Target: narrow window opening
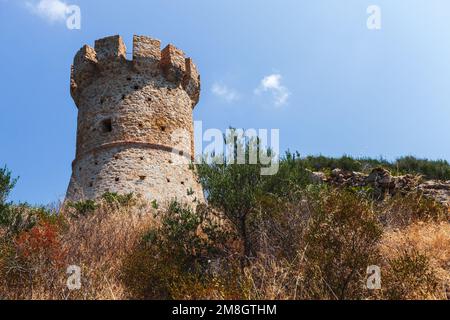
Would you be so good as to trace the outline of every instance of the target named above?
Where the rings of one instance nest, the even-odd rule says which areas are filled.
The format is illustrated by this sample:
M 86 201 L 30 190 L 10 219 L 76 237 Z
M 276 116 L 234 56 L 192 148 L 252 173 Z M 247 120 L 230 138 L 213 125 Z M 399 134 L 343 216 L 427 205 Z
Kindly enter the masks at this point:
M 170 179 L 168 177 L 167 180 L 168 184 L 170 181 Z
M 146 176 L 139 176 L 140 180 L 142 181 L 146 179 Z
M 181 185 L 184 185 L 186 183 L 183 181 L 182 180 Z
M 105 102 L 105 98 L 102 97 L 100 100 L 100 104 L 103 104 Z
M 103 133 L 107 133 L 112 131 L 112 123 L 111 119 L 106 119 L 101 122 L 101 128 Z
M 165 132 L 166 131 L 166 127 L 165 126 L 161 126 L 160 128 L 162 132 Z
M 116 177 L 115 180 L 117 182 L 121 181 L 120 180 L 120 178 Z
M 90 182 L 89 185 L 89 187 L 93 187 L 93 182 Z
M 144 157 L 140 157 L 140 160 L 143 161 L 144 159 Z

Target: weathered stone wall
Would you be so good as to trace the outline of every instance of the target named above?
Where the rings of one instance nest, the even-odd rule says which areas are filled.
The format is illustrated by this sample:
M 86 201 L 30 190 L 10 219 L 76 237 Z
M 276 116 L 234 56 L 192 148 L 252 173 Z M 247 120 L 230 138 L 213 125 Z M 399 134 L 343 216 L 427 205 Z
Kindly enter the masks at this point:
M 347 171 L 340 169 L 334 169 L 329 176 L 321 172 L 310 172 L 311 180 L 317 183 L 326 183 L 337 186 L 346 187 L 372 187 L 376 195 L 381 199 L 386 195 L 407 194 L 411 192 L 419 191 L 425 196 L 431 198 L 444 205 L 450 208 L 450 181 L 424 180 L 423 176 L 410 174 L 399 176 L 394 176 L 388 170 L 381 168 L 375 168 L 368 174 L 359 172 Z
M 189 169 L 188 159 L 192 159 L 194 152 L 192 111 L 199 99 L 200 84 L 199 75 L 191 59 L 186 59 L 182 51 L 170 45 L 160 51 L 160 41 L 142 36 L 133 36 L 133 57 L 131 61 L 126 59 L 126 48 L 120 36 L 114 36 L 95 41 L 95 49 L 85 45 L 75 56 L 71 80 L 71 94 L 78 108 L 78 121 L 76 155 L 73 165 L 73 172 L 67 195 L 68 200 L 92 199 L 99 197 L 105 192 L 138 193 L 149 199 L 164 202 L 176 197 L 181 200 L 203 200 L 203 194 L 193 171 Z

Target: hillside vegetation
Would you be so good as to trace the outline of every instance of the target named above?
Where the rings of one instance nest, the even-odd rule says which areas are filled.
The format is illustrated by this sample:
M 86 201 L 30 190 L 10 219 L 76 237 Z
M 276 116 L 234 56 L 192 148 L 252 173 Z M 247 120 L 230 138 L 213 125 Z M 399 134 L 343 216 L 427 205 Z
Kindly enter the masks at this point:
M 207 203 L 149 203 L 134 195 L 105 194 L 102 199 L 66 204 L 55 209 L 39 208 L 7 202 L 8 196 L 16 181 L 7 169 L 0 170 L 0 299 L 446 299 L 450 292 L 450 229 L 448 209 L 417 192 L 375 199 L 370 191 L 364 188 L 344 188 L 312 183 L 309 169 L 324 171 L 336 168 L 359 171 L 382 166 L 396 173 L 418 173 L 434 179 L 450 179 L 450 165 L 444 161 L 428 161 L 406 157 L 391 163 L 381 160 L 315 157 L 303 158 L 289 153 L 281 159 L 278 175 L 260 176 L 261 165 L 240 165 L 205 163 L 195 168 L 207 196 Z M 381 290 L 369 290 L 366 285 L 367 266 L 380 266 L 382 274 Z M 81 267 L 81 289 L 68 290 L 66 269 L 70 264 Z
M 446 180 L 450 180 L 450 164 L 445 160 L 438 160 L 418 159 L 412 156 L 408 156 L 399 158 L 393 162 L 382 159 L 364 158 L 353 158 L 349 156 L 344 156 L 339 158 L 335 158 L 322 156 L 308 156 L 301 159 L 297 153 L 298 162 L 299 161 L 303 162 L 304 166 L 312 170 L 319 171 L 338 169 L 368 173 L 373 169 L 379 167 L 385 168 L 395 175 L 410 174 L 418 174 L 423 176 L 427 179 Z

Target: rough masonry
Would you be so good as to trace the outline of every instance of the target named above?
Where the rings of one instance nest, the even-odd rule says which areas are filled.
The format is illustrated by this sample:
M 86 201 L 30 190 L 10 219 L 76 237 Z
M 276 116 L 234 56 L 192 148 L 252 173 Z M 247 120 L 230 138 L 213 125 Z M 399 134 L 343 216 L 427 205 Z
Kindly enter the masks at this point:
M 420 192 L 425 196 L 434 200 L 450 209 L 450 181 L 425 180 L 423 176 L 419 175 L 408 174 L 399 176 L 392 175 L 388 170 L 381 168 L 374 168 L 369 174 L 358 172 L 348 171 L 340 169 L 334 169 L 329 176 L 322 172 L 310 172 L 310 176 L 311 180 L 317 183 L 325 183 L 337 186 L 346 187 L 372 187 L 378 199 L 382 199 L 386 195 L 392 196 L 398 194 L 407 194 L 411 192 Z
M 125 44 L 120 36 L 112 36 L 95 41 L 95 48 L 85 45 L 75 56 L 71 74 L 71 94 L 78 109 L 76 156 L 72 164 L 72 174 L 67 193 L 66 199 L 72 201 L 98 198 L 106 192 L 131 193 L 139 194 L 151 201 L 166 202 L 175 198 L 185 201 L 203 200 L 203 192 L 190 163 L 194 154 L 194 145 L 192 112 L 199 100 L 200 86 L 200 77 L 195 65 L 190 58 L 186 58 L 182 51 L 170 44 L 161 51 L 160 41 L 146 36 L 133 36 L 133 45 L 132 60 L 127 60 Z

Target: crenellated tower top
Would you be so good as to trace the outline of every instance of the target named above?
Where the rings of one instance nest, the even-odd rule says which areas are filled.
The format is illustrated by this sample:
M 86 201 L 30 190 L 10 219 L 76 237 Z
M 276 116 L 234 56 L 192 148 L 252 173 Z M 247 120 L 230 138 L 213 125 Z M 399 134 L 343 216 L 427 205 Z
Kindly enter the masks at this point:
M 81 48 L 75 56 L 71 74 L 71 94 L 78 107 L 79 98 L 83 90 L 92 83 L 95 79 L 108 73 L 113 73 L 128 72 L 132 69 L 138 73 L 149 73 L 153 76 L 157 76 L 160 72 L 167 81 L 171 82 L 176 86 L 182 86 L 192 100 L 193 109 L 199 100 L 200 86 L 200 76 L 194 63 L 191 58 L 186 58 L 183 51 L 170 44 L 161 50 L 161 41 L 145 36 L 134 35 L 133 40 L 133 58 L 131 61 L 126 59 L 126 47 L 121 36 L 116 35 L 100 39 L 95 41 L 95 48 L 86 45 Z

